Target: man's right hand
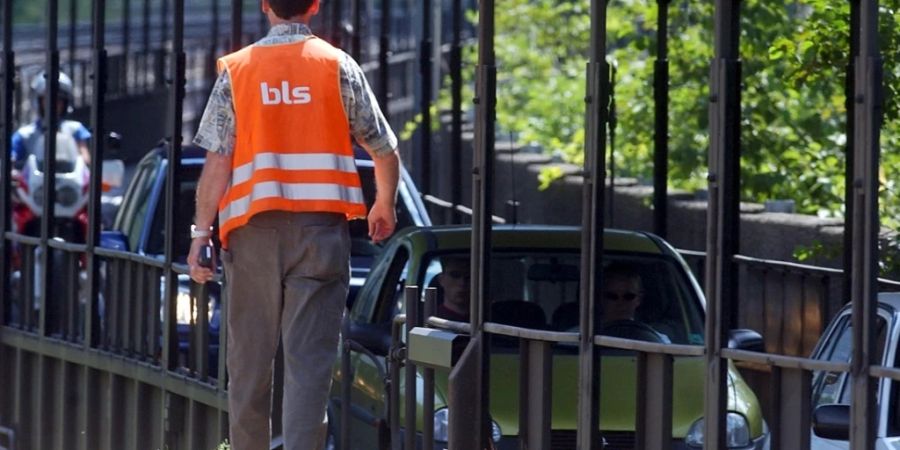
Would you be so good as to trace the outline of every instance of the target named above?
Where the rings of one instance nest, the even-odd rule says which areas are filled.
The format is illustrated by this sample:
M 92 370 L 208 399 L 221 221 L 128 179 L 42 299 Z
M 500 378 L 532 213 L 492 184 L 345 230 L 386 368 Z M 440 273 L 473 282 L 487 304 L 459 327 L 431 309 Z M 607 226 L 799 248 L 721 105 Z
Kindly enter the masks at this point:
M 216 252 L 211 239 L 205 237 L 203 238 L 197 238 L 192 240 L 190 250 L 187 261 L 189 268 L 190 277 L 194 281 L 201 284 L 210 281 L 215 276 L 216 258 Z M 199 258 L 201 249 L 204 245 L 208 245 L 211 250 L 211 263 L 210 267 L 204 267 L 200 265 Z
M 369 231 L 369 235 L 374 243 L 378 243 L 386 239 L 392 235 L 396 226 L 396 213 L 394 205 L 386 201 L 376 201 L 372 207 L 368 216 Z

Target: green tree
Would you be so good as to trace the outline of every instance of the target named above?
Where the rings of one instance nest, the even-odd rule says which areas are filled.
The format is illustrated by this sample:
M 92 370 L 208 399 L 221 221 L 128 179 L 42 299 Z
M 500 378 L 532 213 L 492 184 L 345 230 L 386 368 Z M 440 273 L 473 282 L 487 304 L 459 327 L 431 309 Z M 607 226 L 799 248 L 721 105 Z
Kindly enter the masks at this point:
M 788 3 L 748 0 L 742 3 L 741 29 L 742 88 L 742 197 L 756 202 L 772 198 L 794 198 L 801 212 L 837 217 L 842 214 L 846 116 L 844 89 L 845 70 L 849 60 L 849 3 L 826 0 L 799 0 Z M 588 0 L 498 0 L 496 11 L 496 48 L 498 63 L 498 124 L 503 134 L 514 136 L 521 144 L 535 144 L 576 164 L 583 162 L 584 77 L 590 25 Z M 676 188 L 704 188 L 708 145 L 708 94 L 709 62 L 713 55 L 713 2 L 674 0 L 670 4 L 670 164 L 669 183 Z M 618 69 L 616 86 L 617 114 L 617 164 L 620 174 L 648 180 L 652 173 L 654 107 L 652 85 L 657 12 L 655 3 L 644 0 L 612 1 L 608 11 L 608 53 Z M 900 169 L 898 113 L 900 106 L 900 0 L 883 0 L 880 13 L 881 45 L 884 56 L 886 93 L 885 122 L 882 131 L 883 194 L 882 205 L 884 224 L 896 226 L 900 205 L 896 179 Z M 475 66 L 473 52 L 469 67 Z

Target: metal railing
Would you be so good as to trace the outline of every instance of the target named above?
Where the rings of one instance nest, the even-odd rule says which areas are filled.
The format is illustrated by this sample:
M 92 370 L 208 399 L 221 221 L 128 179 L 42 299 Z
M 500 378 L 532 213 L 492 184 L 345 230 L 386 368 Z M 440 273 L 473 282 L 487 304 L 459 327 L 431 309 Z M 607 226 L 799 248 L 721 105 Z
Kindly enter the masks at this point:
M 93 434 L 81 434 L 81 448 L 141 448 L 145 445 L 185 448 L 213 448 L 227 436 L 225 356 L 225 326 L 219 326 L 216 345 L 210 346 L 209 291 L 194 285 L 190 295 L 184 288 L 178 297 L 165 296 L 164 273 L 168 270 L 186 278 L 187 266 L 175 264 L 170 268 L 157 259 L 128 252 L 98 248 L 94 250 L 100 260 L 101 288 L 96 304 L 86 298 L 85 245 L 51 241 L 47 246 L 57 269 L 50 283 L 50 296 L 43 293 L 35 281 L 40 279 L 39 239 L 6 232 L 7 241 L 18 247 L 14 253 L 22 262 L 14 272 L 12 287 L 0 340 L 5 350 L 1 378 L 7 382 L 12 398 L 0 405 L 0 417 L 18 430 L 18 448 L 50 448 L 39 417 L 59 424 L 60 434 L 79 426 L 80 421 L 89 421 Z M 163 320 L 167 297 L 172 310 L 180 307 L 188 311 L 189 321 L 164 334 L 164 327 L 175 324 Z M 57 400 L 75 395 L 88 410 L 66 413 L 52 406 Z M 32 373 L 63 382 L 50 392 L 25 375 Z M 102 411 L 118 419 L 92 422 L 90 418 Z M 170 345 L 173 350 L 170 362 L 163 359 L 162 349 Z M 142 431 L 123 421 L 127 418 L 148 428 Z M 31 405 L 31 397 L 42 399 Z

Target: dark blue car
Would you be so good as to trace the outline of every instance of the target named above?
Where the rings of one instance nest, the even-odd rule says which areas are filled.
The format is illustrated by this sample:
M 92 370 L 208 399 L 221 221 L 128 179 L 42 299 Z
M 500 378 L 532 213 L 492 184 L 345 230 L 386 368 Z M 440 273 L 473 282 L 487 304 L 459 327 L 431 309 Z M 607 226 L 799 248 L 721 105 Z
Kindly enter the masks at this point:
M 162 259 L 164 255 L 165 235 L 165 193 L 168 164 L 167 143 L 161 143 L 142 158 L 135 168 L 133 176 L 118 208 L 111 230 L 102 232 L 101 247 L 125 251 Z M 185 263 L 190 243 L 188 231 L 193 220 L 195 191 L 206 155 L 205 149 L 187 145 L 183 149 L 180 169 L 181 180 L 175 191 L 180 200 L 179 210 L 175 212 L 175 262 Z M 352 303 L 381 247 L 373 244 L 368 237 L 368 224 L 363 220 L 350 221 L 351 243 L 351 282 L 348 306 Z M 431 222 L 417 189 L 407 171 L 401 168 L 401 177 L 397 204 L 398 230 L 410 226 L 429 226 Z M 185 354 L 189 347 L 192 318 L 196 314 L 191 305 L 190 290 L 191 282 L 187 276 L 181 274 L 178 278 L 178 293 L 176 299 L 176 314 L 180 348 Z M 215 285 L 210 289 L 209 312 L 209 353 L 211 362 L 216 360 L 218 351 L 219 317 L 219 288 Z M 356 162 L 367 204 L 371 206 L 375 198 L 374 165 L 365 152 L 358 151 Z M 213 369 L 217 364 L 209 364 Z

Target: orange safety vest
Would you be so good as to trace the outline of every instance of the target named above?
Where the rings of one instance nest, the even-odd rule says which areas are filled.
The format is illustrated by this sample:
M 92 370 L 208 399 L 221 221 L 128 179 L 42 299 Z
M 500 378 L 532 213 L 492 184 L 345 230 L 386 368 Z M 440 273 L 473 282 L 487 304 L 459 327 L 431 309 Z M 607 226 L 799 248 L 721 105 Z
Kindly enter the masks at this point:
M 351 145 L 348 119 L 342 103 L 339 68 L 340 51 L 322 40 L 313 37 L 296 43 L 262 46 L 252 45 L 224 57 L 218 61 L 219 70 L 227 70 L 231 83 L 236 120 L 236 138 L 233 158 L 231 183 L 219 205 L 220 240 L 227 249 L 228 233 L 246 224 L 253 215 L 264 211 L 319 212 L 344 213 L 348 219 L 365 217 L 366 209 Z

